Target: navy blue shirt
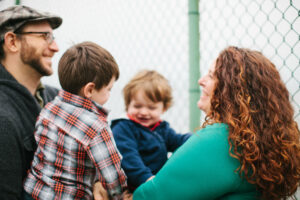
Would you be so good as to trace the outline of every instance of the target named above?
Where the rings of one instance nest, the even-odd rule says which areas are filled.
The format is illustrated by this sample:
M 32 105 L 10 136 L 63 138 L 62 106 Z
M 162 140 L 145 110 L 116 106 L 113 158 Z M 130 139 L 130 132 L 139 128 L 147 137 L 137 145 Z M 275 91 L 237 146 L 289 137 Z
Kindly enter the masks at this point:
M 118 119 L 112 121 L 111 128 L 118 148 L 123 157 L 122 166 L 128 178 L 128 186 L 133 190 L 152 176 L 158 172 L 168 159 L 168 152 L 173 152 L 187 140 L 192 134 L 178 134 L 170 127 L 168 122 L 163 121 L 152 131 L 148 128 L 128 119 Z

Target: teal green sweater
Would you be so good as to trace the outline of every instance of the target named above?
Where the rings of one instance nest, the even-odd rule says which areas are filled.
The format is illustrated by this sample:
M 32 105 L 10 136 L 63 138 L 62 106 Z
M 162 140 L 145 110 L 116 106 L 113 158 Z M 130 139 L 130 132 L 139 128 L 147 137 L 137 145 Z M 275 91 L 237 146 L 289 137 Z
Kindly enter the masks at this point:
M 230 200 L 259 199 L 254 185 L 249 184 L 245 179 L 241 179 L 239 175 L 235 170 L 239 167 L 239 161 L 229 155 L 228 130 L 228 126 L 224 124 L 213 124 L 199 131 L 190 138 L 184 145 L 179 148 L 156 175 L 155 178 L 141 185 L 133 194 L 133 200 L 188 200 L 217 199 Z

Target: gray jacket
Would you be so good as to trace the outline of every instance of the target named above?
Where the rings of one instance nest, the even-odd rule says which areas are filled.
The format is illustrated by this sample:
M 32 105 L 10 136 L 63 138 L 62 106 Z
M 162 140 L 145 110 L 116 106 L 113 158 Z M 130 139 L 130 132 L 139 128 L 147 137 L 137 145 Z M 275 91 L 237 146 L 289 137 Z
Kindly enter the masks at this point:
M 41 108 L 37 101 L 26 88 L 17 82 L 9 72 L 0 64 L 0 200 L 6 200 L 22 199 L 23 181 L 30 166 L 36 146 L 34 135 L 34 128 L 37 116 L 39 115 Z M 46 103 L 52 100 L 57 94 L 58 90 L 48 86 L 41 92 L 41 96 Z

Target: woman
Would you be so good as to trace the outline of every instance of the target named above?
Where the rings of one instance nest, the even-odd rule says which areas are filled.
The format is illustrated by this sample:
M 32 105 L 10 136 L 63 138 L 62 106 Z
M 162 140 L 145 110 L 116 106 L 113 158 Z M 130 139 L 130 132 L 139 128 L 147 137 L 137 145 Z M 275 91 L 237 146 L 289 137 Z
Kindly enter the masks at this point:
M 164 200 L 187 199 L 286 199 L 294 194 L 299 186 L 300 174 L 300 156 L 299 129 L 293 118 L 294 112 L 289 99 L 289 94 L 274 65 L 259 52 L 235 47 L 229 47 L 222 51 L 210 69 L 208 74 L 200 79 L 199 83 L 202 88 L 202 95 L 198 103 L 198 107 L 207 113 L 203 128 L 190 138 L 182 147 L 178 149 L 154 178 L 140 186 L 133 194 L 133 200 L 146 199 L 160 199 Z

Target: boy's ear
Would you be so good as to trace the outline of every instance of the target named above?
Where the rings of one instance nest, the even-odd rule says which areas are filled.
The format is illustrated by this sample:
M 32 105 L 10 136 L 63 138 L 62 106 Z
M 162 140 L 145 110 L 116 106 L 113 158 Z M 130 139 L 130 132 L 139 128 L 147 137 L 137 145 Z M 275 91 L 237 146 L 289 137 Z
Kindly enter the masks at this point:
M 90 98 L 92 97 L 93 90 L 95 89 L 95 84 L 92 82 L 87 83 L 81 90 L 81 93 L 83 97 Z

